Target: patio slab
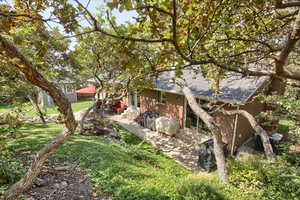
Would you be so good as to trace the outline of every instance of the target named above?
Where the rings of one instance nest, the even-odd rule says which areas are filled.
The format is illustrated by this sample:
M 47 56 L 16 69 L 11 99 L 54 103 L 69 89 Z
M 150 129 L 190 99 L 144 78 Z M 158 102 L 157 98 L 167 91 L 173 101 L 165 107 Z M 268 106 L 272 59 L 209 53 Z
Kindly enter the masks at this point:
M 171 137 L 163 134 L 159 134 L 158 132 L 142 127 L 140 125 L 133 121 L 128 120 L 123 118 L 119 115 L 112 115 L 106 117 L 110 120 L 114 121 L 125 128 L 132 133 L 158 148 L 166 155 L 185 167 L 195 172 L 199 172 L 199 167 L 197 166 L 198 156 L 197 154 L 199 149 L 198 148 L 200 143 L 205 141 L 209 139 L 208 135 L 193 134 L 190 132 L 182 130 L 174 137 Z

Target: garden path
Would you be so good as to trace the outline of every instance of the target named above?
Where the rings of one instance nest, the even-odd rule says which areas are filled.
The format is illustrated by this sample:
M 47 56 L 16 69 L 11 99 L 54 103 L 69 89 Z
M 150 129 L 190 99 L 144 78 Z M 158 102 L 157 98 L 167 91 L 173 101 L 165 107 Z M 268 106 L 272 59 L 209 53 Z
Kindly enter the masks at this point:
M 202 135 L 193 133 L 189 131 L 185 131 L 181 130 L 175 137 L 171 137 L 151 130 L 140 126 L 140 125 L 133 121 L 128 120 L 121 117 L 121 115 L 111 115 L 107 117 L 108 119 L 114 121 L 125 128 L 132 133 L 158 148 L 166 155 L 185 167 L 195 172 L 199 172 L 199 167 L 197 166 L 198 156 L 199 144 L 209 139 L 208 135 Z

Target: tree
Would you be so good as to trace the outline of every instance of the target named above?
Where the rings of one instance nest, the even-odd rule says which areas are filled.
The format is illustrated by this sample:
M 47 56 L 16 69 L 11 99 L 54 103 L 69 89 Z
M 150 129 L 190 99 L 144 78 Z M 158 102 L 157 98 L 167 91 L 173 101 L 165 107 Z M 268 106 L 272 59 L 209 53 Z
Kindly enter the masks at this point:
M 15 199 L 25 190 L 30 186 L 39 173 L 45 161 L 53 151 L 66 141 L 75 130 L 77 124 L 74 118 L 70 104 L 62 91 L 46 79 L 45 79 L 43 75 L 36 70 L 40 68 L 39 67 L 36 59 L 30 60 L 9 40 L 9 36 L 13 36 L 13 32 L 14 28 L 18 29 L 20 26 L 28 24 L 41 25 L 43 21 L 38 13 L 38 11 L 45 9 L 48 4 L 48 1 L 38 1 L 32 2 L 16 1 L 15 7 L 19 7 L 19 9 L 13 10 L 13 8 L 6 4 L 1 4 L 0 8 L 1 14 L 0 13 L 1 18 L 0 25 L 1 29 L 0 34 L 0 54 L 1 66 L 12 66 L 14 70 L 22 74 L 29 83 L 36 86 L 49 93 L 58 107 L 59 111 L 62 113 L 65 125 L 64 130 L 58 136 L 53 139 L 43 148 L 37 153 L 32 164 L 24 177 L 8 189 L 4 194 L 4 199 Z
M 104 107 L 107 102 L 113 102 L 120 101 L 130 91 L 134 91 L 151 84 L 152 79 L 146 75 L 152 72 L 147 68 L 143 67 L 146 58 L 140 54 L 141 45 L 133 44 L 129 41 L 120 41 L 116 39 L 107 37 L 102 37 L 101 35 L 92 33 L 92 34 L 81 36 L 77 38 L 77 44 L 73 53 L 76 54 L 77 62 L 83 69 L 79 72 L 81 77 L 91 77 L 94 79 L 94 83 L 97 87 L 96 99 L 101 93 L 103 98 L 98 98 L 95 102 L 101 101 L 101 106 L 96 110 L 97 106 L 93 105 L 86 111 L 80 122 L 81 132 L 83 131 L 83 122 L 88 113 L 93 110 L 97 111 L 97 116 L 103 117 Z
M 251 1 L 182 1 L 178 2 L 175 0 L 171 1 L 161 1 L 132 1 L 128 2 L 118 1 L 113 1 L 107 5 L 113 9 L 116 8 L 120 10 L 136 10 L 139 14 L 137 18 L 138 24 L 132 25 L 130 30 L 125 34 L 121 34 L 117 31 L 110 33 L 104 30 L 93 15 L 79 2 L 77 2 L 85 11 L 90 20 L 94 31 L 106 35 L 120 39 L 138 42 L 153 43 L 161 43 L 166 48 L 177 55 L 176 63 L 178 72 L 184 67 L 191 65 L 201 65 L 202 70 L 210 72 L 209 74 L 218 74 L 218 76 L 208 77 L 218 83 L 224 76 L 227 70 L 241 73 L 247 76 L 268 76 L 272 77 L 272 84 L 269 93 L 276 91 L 281 95 L 284 91 L 285 86 L 282 79 L 293 79 L 300 80 L 299 73 L 293 69 L 289 69 L 285 67 L 290 57 L 293 61 L 291 54 L 296 53 L 295 45 L 299 39 L 300 14 L 297 10 L 289 7 L 299 6 L 300 2 L 288 3 L 283 3 L 280 0 L 275 2 Z M 265 148 L 269 160 L 273 160 L 274 156 L 269 144 L 265 144 Z M 198 112 L 200 117 L 203 119 L 209 117 L 203 113 Z M 266 60 L 268 58 L 274 59 L 274 63 L 270 63 Z M 222 155 L 219 163 L 225 163 Z M 283 36 L 288 36 L 285 42 Z M 191 99 L 186 94 L 187 100 Z M 261 134 L 265 131 L 258 130 Z M 222 182 L 227 182 L 225 177 Z M 194 102 L 189 101 L 190 105 Z M 253 119 L 248 118 L 250 122 Z M 277 9 L 288 8 L 283 10 Z
M 298 12 L 299 1 L 284 3 L 280 0 L 272 1 L 236 1 L 232 0 L 220 1 L 206 0 L 208 1 L 188 0 L 179 1 L 175 0 L 171 2 L 167 0 L 153 1 L 146 0 L 142 1 L 113 1 L 108 4 L 112 9 L 116 8 L 120 10 L 134 10 L 138 11 L 137 24 L 129 23 L 127 27 L 117 25 L 108 18 L 107 23 L 101 22 L 88 11 L 86 6 L 77 1 L 77 8 L 67 1 L 57 0 L 50 2 L 46 0 L 21 1 L 17 0 L 15 6 L 4 5 L 0 7 L 1 22 L 0 27 L 7 35 L 11 35 L 11 27 L 17 27 L 21 23 L 42 24 L 54 19 L 45 19 L 38 13 L 50 7 L 54 8 L 52 12 L 60 24 L 64 26 L 67 33 L 75 32 L 74 36 L 79 36 L 93 32 L 118 39 L 130 41 L 134 43 L 148 43 L 155 55 L 147 56 L 148 63 L 155 62 L 146 66 L 155 74 L 165 70 L 175 70 L 179 76 L 182 69 L 191 65 L 200 65 L 203 71 L 209 72 L 207 78 L 215 81 L 217 86 L 218 81 L 224 77 L 226 71 L 232 71 L 249 76 L 270 76 L 273 80 L 274 87 L 270 92 L 275 91 L 284 92 L 284 79 L 291 79 L 300 80 L 300 74 L 294 67 L 288 68 L 287 64 L 293 61 L 293 55 L 297 55 L 296 43 L 299 39 L 300 31 L 300 12 Z M 69 129 L 68 134 L 72 133 L 75 123 L 66 101 L 60 102 L 57 98 L 62 95 L 46 81 L 40 81 L 30 78 L 31 82 L 37 84 L 43 89 L 49 91 L 53 96 L 61 111 L 66 117 L 66 125 Z M 1 51 L 2 56 L 1 60 L 19 55 L 12 46 L 8 44 L 3 36 L 4 32 L 1 32 L 2 48 L 8 51 L 13 51 L 11 55 Z M 33 65 L 23 56 L 19 56 L 22 60 L 17 62 L 17 69 L 25 73 L 32 70 Z M 92 26 L 87 30 L 76 30 L 79 24 L 77 20 L 83 14 Z M 218 158 L 218 163 L 225 163 L 222 155 Z M 174 63 L 166 66 L 166 61 L 171 58 Z M 198 112 L 202 120 L 206 117 L 205 113 Z M 272 58 L 274 63 L 267 62 L 266 58 Z M 227 182 L 226 175 L 222 175 L 223 182 Z M 113 29 L 107 29 L 107 24 L 111 25 Z M 211 124 L 212 132 L 217 133 Z M 187 95 L 190 100 L 191 105 L 194 101 Z M 223 168 L 219 171 L 227 172 Z M 202 109 L 197 105 L 198 110 Z M 135 69 L 140 67 L 136 65 Z

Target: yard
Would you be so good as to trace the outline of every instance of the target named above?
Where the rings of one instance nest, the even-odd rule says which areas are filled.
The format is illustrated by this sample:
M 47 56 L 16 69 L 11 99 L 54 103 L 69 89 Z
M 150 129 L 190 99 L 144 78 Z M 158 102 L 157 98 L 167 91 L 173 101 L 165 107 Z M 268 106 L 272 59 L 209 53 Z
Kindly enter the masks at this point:
M 164 199 L 188 199 L 189 195 L 191 200 L 194 194 L 186 194 L 185 185 L 189 182 L 193 182 L 194 179 L 191 172 L 178 165 L 176 162 L 166 157 L 156 149 L 120 127 L 119 128 L 122 143 L 119 143 L 109 138 L 74 135 L 71 140 L 56 152 L 55 157 L 65 160 L 74 160 L 84 170 L 88 177 L 101 192 L 110 194 L 116 199 L 155 199 L 159 200 Z M 11 149 L 18 154 L 22 152 L 34 152 L 41 148 L 47 141 L 61 130 L 62 126 L 52 123 L 46 125 L 38 124 L 26 124 L 20 130 L 25 136 L 9 144 Z M 200 181 L 196 186 L 204 194 L 201 194 L 204 199 L 223 199 L 223 195 L 214 189 L 215 186 Z
M 73 112 L 76 112 L 81 110 L 87 108 L 92 105 L 92 100 L 90 99 L 81 99 L 76 102 L 72 103 L 72 106 Z M 22 111 L 26 117 L 36 117 L 36 113 L 32 105 L 28 103 L 19 106 L 22 107 Z M 42 111 L 46 114 L 57 114 L 59 113 L 56 106 L 52 106 L 54 107 L 42 108 Z M 3 113 L 9 112 L 13 107 L 10 105 L 4 104 L 0 104 L 0 114 Z
M 101 195 L 92 199 L 144 200 L 173 200 L 230 199 L 238 200 L 243 199 L 297 199 L 300 195 L 299 154 L 292 155 L 285 153 L 281 156 L 277 163 L 270 165 L 258 157 L 251 158 L 245 162 L 228 161 L 231 180 L 231 186 L 219 186 L 216 171 L 210 176 L 203 174 L 194 174 L 164 155 L 157 149 L 140 139 L 121 127 L 116 126 L 120 135 L 118 139 L 106 137 L 75 135 L 52 156 L 50 160 L 59 160 L 53 164 L 77 166 L 87 178 L 77 180 L 79 185 L 92 184 L 93 192 Z M 9 166 L 0 165 L 0 169 L 9 174 L 13 182 L 23 175 L 28 162 L 32 159 L 32 155 L 44 145 L 53 137 L 61 131 L 63 125 L 52 123 L 43 124 L 37 123 L 26 123 L 17 131 L 23 134 L 21 138 L 13 140 L 8 144 L 14 155 Z M 71 104 L 75 112 L 91 105 L 91 101 L 82 101 Z M 65 171 L 63 175 L 67 183 L 72 183 L 67 176 L 74 173 L 70 169 Z M 31 188 L 27 194 L 37 189 L 40 193 L 43 187 L 55 187 L 44 185 Z M 45 168 L 44 174 L 50 173 L 51 161 Z M 74 188 L 67 192 L 76 194 L 80 188 Z M 0 193 L 8 186 L 0 184 Z M 2 106 L 1 111 L 9 109 Z M 55 108 L 51 108 L 51 112 L 55 112 Z M 81 199 L 89 199 L 86 195 Z M 64 195 L 57 199 L 64 199 Z M 43 191 L 45 196 L 50 196 Z

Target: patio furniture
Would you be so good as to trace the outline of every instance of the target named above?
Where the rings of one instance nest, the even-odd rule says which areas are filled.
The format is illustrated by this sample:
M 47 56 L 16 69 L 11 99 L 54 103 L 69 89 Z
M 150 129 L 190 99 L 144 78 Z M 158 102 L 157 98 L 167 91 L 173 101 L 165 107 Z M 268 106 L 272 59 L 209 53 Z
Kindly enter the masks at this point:
M 118 103 L 112 106 L 111 105 L 111 109 L 112 111 L 117 113 L 118 114 L 119 114 L 124 111 L 127 107 L 124 103 L 118 102 Z

